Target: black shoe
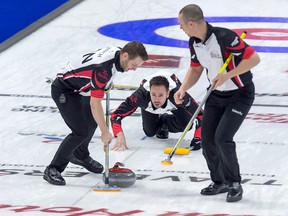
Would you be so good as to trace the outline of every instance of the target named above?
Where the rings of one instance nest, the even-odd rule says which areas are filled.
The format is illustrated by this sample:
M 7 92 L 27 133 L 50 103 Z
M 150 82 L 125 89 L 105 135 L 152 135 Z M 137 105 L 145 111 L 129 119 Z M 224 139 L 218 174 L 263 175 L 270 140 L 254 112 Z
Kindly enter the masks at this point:
M 229 187 L 228 185 L 223 183 L 219 184 L 217 184 L 213 182 L 207 187 L 202 189 L 200 193 L 203 195 L 214 195 L 222 193 L 228 192 Z
M 61 175 L 61 174 L 57 169 L 52 167 L 52 168 L 48 166 L 48 168 L 47 166 L 44 172 L 43 179 L 45 180 L 51 184 L 56 185 L 65 185 L 66 183 L 64 179 Z
M 241 184 L 237 182 L 235 182 L 230 185 L 226 199 L 227 202 L 236 202 L 241 200 L 242 198 L 243 190 Z
M 197 137 L 194 137 L 191 141 L 190 145 L 190 149 L 194 151 L 197 150 L 201 149 L 201 139 Z
M 168 139 L 169 133 L 168 128 L 166 124 L 163 124 L 162 126 L 156 134 L 156 137 L 159 139 Z
M 72 158 L 70 160 L 71 163 L 82 166 L 88 170 L 89 171 L 95 173 L 102 173 L 104 169 L 102 165 L 98 162 L 94 160 L 89 156 L 86 158 L 81 160 L 77 158 L 74 156 L 72 156 Z

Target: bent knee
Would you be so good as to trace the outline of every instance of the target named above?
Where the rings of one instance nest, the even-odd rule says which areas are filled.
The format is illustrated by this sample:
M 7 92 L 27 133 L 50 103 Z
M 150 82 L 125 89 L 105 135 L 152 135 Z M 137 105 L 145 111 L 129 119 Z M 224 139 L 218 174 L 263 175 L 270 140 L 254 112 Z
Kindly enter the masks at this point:
M 156 131 L 154 132 L 155 131 L 150 131 L 144 130 L 145 135 L 148 137 L 152 137 L 156 135 Z

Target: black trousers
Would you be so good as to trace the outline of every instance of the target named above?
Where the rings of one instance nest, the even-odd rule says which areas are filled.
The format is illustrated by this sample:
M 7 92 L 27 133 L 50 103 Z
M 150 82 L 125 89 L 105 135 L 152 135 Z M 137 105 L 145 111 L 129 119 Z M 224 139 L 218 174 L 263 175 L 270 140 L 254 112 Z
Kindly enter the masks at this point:
M 178 132 L 183 132 L 184 130 L 191 118 L 197 108 L 197 104 L 192 104 L 193 108 L 191 106 L 192 111 L 192 115 L 191 116 L 191 112 L 187 112 L 184 107 L 180 107 L 176 110 L 172 111 L 172 114 L 165 114 L 163 115 L 155 114 L 148 112 L 141 108 L 142 123 L 143 129 L 145 134 L 149 137 L 151 137 L 155 135 L 158 131 L 161 128 L 162 124 L 166 124 L 168 127 L 169 132 L 175 133 Z M 202 115 L 202 110 L 199 114 L 199 116 Z
M 237 90 L 228 92 L 213 91 L 206 101 L 202 123 L 202 144 L 203 154 L 207 163 L 212 181 L 219 183 L 223 183 L 240 182 L 241 180 L 239 165 L 236 152 L 236 145 L 233 139 L 234 136 L 240 127 L 252 105 L 255 93 L 254 84 L 252 83 Z
M 71 134 L 67 135 L 60 145 L 52 161 L 49 166 L 57 168 L 59 172 L 63 172 L 70 160 L 73 153 L 78 159 L 83 159 L 89 156 L 89 152 L 88 147 L 91 140 L 97 127 L 97 125 L 92 115 L 90 104 L 90 97 L 85 97 L 75 93 L 71 93 L 71 91 L 61 84 L 57 78 L 51 86 L 51 91 L 52 97 L 58 108 L 62 117 L 66 124 L 71 130 Z M 65 97 L 65 100 L 62 98 Z

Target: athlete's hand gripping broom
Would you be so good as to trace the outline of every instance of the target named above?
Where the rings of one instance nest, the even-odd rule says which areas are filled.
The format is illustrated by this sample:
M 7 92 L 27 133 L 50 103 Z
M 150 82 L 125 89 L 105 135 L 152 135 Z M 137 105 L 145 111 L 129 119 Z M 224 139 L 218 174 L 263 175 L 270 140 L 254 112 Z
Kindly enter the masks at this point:
M 182 133 L 176 144 L 168 156 L 166 160 L 161 161 L 161 164 L 166 166 L 170 166 L 174 163 L 171 160 L 177 149 L 180 145 L 186 134 L 192 125 L 197 116 L 201 109 L 204 104 L 214 88 L 216 84 L 216 82 L 214 82 L 210 87 L 203 99 L 196 110 L 194 114 L 188 123 L 186 127 Z M 219 75 L 221 75 L 224 71 L 230 62 L 232 58 L 233 54 L 231 52 L 230 54 L 221 68 L 219 72 Z M 240 37 L 242 39 L 244 39 L 247 33 L 248 32 L 243 32 Z M 183 149 L 183 151 L 187 151 L 187 149 Z M 165 153 L 165 150 L 164 151 Z M 166 151 L 167 153 L 167 150 Z

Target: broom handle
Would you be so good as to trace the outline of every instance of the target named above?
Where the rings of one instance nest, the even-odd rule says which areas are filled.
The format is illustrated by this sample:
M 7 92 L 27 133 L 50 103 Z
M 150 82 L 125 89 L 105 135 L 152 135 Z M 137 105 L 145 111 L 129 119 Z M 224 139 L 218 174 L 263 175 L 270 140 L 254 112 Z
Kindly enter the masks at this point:
M 104 181 L 106 186 L 109 186 L 109 143 L 106 147 L 105 156 L 105 181 Z M 106 97 L 106 109 L 105 118 L 108 129 L 109 129 L 109 117 L 110 101 L 110 89 L 109 89 L 105 91 Z

